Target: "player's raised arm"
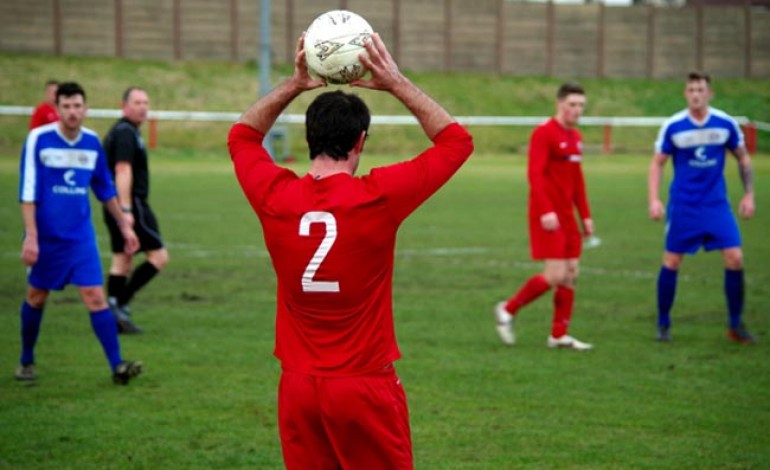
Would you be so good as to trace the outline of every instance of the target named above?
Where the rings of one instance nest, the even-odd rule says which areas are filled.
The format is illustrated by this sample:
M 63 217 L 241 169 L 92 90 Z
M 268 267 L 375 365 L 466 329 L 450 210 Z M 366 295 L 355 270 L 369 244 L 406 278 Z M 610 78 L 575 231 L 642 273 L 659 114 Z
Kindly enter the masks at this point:
M 302 92 L 327 85 L 323 80 L 315 79 L 309 75 L 303 48 L 304 40 L 304 32 L 298 40 L 295 52 L 295 67 L 293 75 L 282 82 L 251 106 L 241 117 L 239 121 L 255 129 L 264 135 L 268 132 L 280 115 L 293 100 Z
M 367 80 L 358 80 L 351 82 L 351 85 L 371 89 L 388 91 L 403 103 L 417 119 L 428 137 L 432 140 L 437 134 L 454 121 L 450 114 L 440 105 L 402 74 L 379 35 L 375 32 L 371 37 L 371 41 L 367 41 L 365 45 L 369 58 L 362 54 L 358 57 L 371 73 L 371 78 Z

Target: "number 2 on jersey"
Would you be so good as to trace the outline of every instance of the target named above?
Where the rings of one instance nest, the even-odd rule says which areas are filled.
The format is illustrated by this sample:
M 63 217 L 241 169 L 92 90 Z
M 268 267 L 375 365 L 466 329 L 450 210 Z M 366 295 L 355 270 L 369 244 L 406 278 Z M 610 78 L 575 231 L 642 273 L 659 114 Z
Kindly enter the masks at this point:
M 310 236 L 310 226 L 314 223 L 322 223 L 325 227 L 325 235 L 306 268 L 303 274 L 301 283 L 303 292 L 339 292 L 339 282 L 335 281 L 320 281 L 314 280 L 315 274 L 329 252 L 336 239 L 337 231 L 336 220 L 332 214 L 328 212 L 323 212 L 316 211 L 305 213 L 300 220 L 299 236 Z

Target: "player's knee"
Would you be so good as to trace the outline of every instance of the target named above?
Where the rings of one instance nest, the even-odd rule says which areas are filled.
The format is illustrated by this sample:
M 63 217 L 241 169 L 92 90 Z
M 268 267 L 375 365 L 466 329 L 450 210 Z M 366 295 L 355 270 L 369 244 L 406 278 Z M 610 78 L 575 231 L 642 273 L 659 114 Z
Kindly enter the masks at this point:
M 165 248 L 148 252 L 148 261 L 159 271 L 163 269 L 168 263 L 170 258 L 168 252 Z
M 28 305 L 36 309 L 43 309 L 47 300 L 48 292 L 40 289 L 30 288 L 26 296 L 25 300 Z
M 741 250 L 729 250 L 724 253 L 724 258 L 725 268 L 732 270 L 739 270 L 743 268 L 743 258 Z
M 102 310 L 108 307 L 107 306 L 103 290 L 99 287 L 94 288 L 81 288 L 80 291 L 81 298 L 87 309 L 93 312 Z

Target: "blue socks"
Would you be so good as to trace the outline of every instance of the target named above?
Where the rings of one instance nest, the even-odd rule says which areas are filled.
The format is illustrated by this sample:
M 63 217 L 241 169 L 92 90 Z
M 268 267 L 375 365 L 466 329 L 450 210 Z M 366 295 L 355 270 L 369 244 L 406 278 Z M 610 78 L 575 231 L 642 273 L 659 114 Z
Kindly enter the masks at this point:
M 740 326 L 744 302 L 744 279 L 743 270 L 731 270 L 725 269 L 724 282 L 724 287 L 728 308 L 729 327 L 732 329 Z
M 658 276 L 657 287 L 658 311 L 658 328 L 670 328 L 670 311 L 674 301 L 676 291 L 678 271 L 669 269 L 662 265 Z
M 38 337 L 43 314 L 43 310 L 32 307 L 25 300 L 22 305 L 20 314 L 21 322 L 22 353 L 20 359 L 20 364 L 27 365 L 34 363 L 34 350 Z
M 122 363 L 117 325 L 116 321 L 109 309 L 105 309 L 97 312 L 91 312 L 90 316 L 92 328 L 100 342 L 113 372 L 118 364 Z

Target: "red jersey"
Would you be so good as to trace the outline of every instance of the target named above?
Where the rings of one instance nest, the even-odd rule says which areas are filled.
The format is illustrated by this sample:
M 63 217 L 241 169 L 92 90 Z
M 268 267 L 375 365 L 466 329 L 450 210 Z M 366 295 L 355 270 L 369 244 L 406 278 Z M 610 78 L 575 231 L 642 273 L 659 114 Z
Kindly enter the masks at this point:
M 41 102 L 35 109 L 32 114 L 29 126 L 30 130 L 45 124 L 58 121 L 59 117 L 56 108 L 52 105 L 46 102 Z
M 276 165 L 262 145 L 263 135 L 251 127 L 238 123 L 230 130 L 228 144 L 238 180 L 249 202 L 260 220 L 277 279 L 276 355 L 285 369 L 308 374 L 326 376 L 351 376 L 380 369 L 401 357 L 395 338 L 392 310 L 392 280 L 396 234 L 402 221 L 447 181 L 469 157 L 473 149 L 471 136 L 458 124 L 451 124 L 436 136 L 432 146 L 412 160 L 374 169 L 367 176 L 357 177 L 339 173 L 322 179 L 314 179 L 311 175 L 299 176 L 290 170 Z
M 549 212 L 556 212 L 560 218 L 565 217 L 574 218 L 574 207 L 576 207 L 582 219 L 591 218 L 581 166 L 582 154 L 582 138 L 578 129 L 565 129 L 552 117 L 534 130 L 530 140 L 528 168 L 528 175 L 530 186 L 529 210 L 531 223 L 539 223 L 540 217 Z

